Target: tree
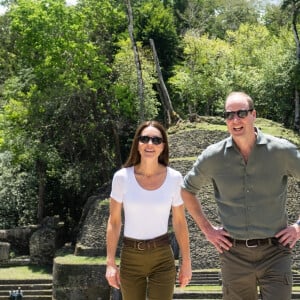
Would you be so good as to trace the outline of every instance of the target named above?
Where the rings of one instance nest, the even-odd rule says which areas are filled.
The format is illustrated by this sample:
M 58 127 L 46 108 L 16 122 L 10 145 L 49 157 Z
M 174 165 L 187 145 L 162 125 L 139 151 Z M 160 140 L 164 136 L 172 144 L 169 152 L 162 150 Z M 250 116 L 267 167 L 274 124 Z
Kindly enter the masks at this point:
M 272 5 L 270 4 L 266 6 L 265 11 L 265 12 L 262 19 L 263 23 L 272 34 L 276 35 L 280 35 L 280 31 L 281 29 L 286 27 L 289 22 L 289 18 L 288 14 L 284 11 L 277 5 Z
M 174 110 L 168 91 L 165 84 L 161 70 L 158 57 L 156 51 L 155 43 L 151 38 L 150 40 L 150 44 L 152 48 L 154 60 L 155 62 L 157 75 L 158 77 L 158 82 L 156 85 L 159 92 L 160 97 L 163 104 L 165 113 L 167 117 L 167 126 L 174 124 L 179 120 L 179 116 L 177 114 Z
M 288 106 L 290 95 L 288 91 L 291 84 L 291 80 L 290 71 L 293 67 L 293 60 L 291 60 L 291 54 L 293 50 L 291 46 L 291 37 L 286 30 L 281 30 L 278 36 L 271 34 L 264 25 L 249 25 L 245 24 L 240 26 L 239 31 L 227 31 L 227 39 L 233 50 L 233 56 L 234 66 L 232 70 L 232 89 L 237 90 L 243 90 L 250 94 L 255 100 L 255 104 L 260 116 L 288 124 L 287 117 L 292 113 Z
M 120 123 L 126 124 L 127 128 L 131 123 L 136 125 L 139 121 L 140 111 L 141 107 L 139 103 L 137 80 L 137 74 L 134 59 L 134 54 L 132 50 L 131 43 L 129 39 L 120 40 L 118 44 L 120 49 L 116 54 L 113 66 L 113 71 L 115 79 L 114 90 L 118 105 L 118 119 Z M 141 43 L 137 43 L 137 44 L 141 65 L 144 82 L 144 115 L 145 119 L 153 119 L 157 117 L 160 104 L 153 86 L 157 81 L 153 67 L 152 57 L 149 51 L 144 50 L 141 45 Z
M 134 36 L 133 14 L 132 11 L 131 4 L 130 0 L 125 0 L 127 8 L 128 20 L 128 30 L 132 47 L 136 69 L 137 76 L 138 96 L 140 105 L 139 114 L 140 118 L 139 116 L 140 121 L 145 121 L 144 114 L 145 105 L 144 100 L 144 84 L 143 80 L 141 63 L 137 46 Z
M 264 25 L 242 24 L 237 31 L 227 31 L 225 40 L 211 38 L 207 35 L 200 36 L 197 32 L 187 32 L 184 39 L 184 59 L 183 63 L 175 67 L 175 75 L 169 81 L 176 104 L 180 108 L 182 115 L 194 113 L 212 115 L 221 113 L 223 109 L 223 103 L 227 93 L 233 90 L 242 90 L 247 92 L 255 99 L 255 103 L 261 117 L 266 117 L 289 125 L 292 111 L 290 105 L 290 87 L 292 83 L 291 72 L 294 68 L 292 39 L 292 35 L 282 28 L 277 35 L 272 35 Z
M 136 40 L 142 42 L 143 47 L 147 47 L 150 48 L 150 38 L 155 42 L 157 54 L 159 58 L 161 67 L 162 69 L 163 77 L 167 79 L 170 75 L 172 66 L 176 61 L 178 56 L 179 42 L 178 35 L 176 29 L 172 7 L 168 6 L 164 6 L 163 2 L 159 0 L 145 0 L 141 1 L 137 1 L 133 6 L 133 9 L 135 17 L 134 27 Z
M 82 205 L 89 195 L 109 179 L 109 173 L 114 167 L 112 151 L 113 147 L 110 128 L 108 124 L 106 100 L 111 98 L 109 77 L 110 70 L 106 63 L 106 57 L 99 54 L 98 49 L 90 39 L 89 33 L 85 28 L 86 16 L 75 8 L 66 6 L 64 0 L 40 1 L 27 1 L 21 0 L 10 8 L 9 15 L 11 23 L 11 33 L 14 38 L 14 53 L 18 58 L 18 67 L 13 77 L 6 80 L 5 85 L 7 107 L 14 102 L 19 103 L 26 114 L 20 118 L 4 112 L 5 117 L 2 126 L 4 142 L 1 149 L 20 149 L 19 153 L 14 151 L 15 160 L 25 168 L 35 170 L 38 186 L 39 202 L 38 221 L 47 213 L 63 213 L 64 218 L 79 219 Z M 31 161 L 22 160 L 22 155 L 30 154 Z M 21 145 L 18 140 L 24 141 Z M 26 121 L 26 126 L 21 124 Z
M 188 0 L 185 6 L 185 12 L 177 14 L 182 22 L 181 26 L 181 31 L 192 30 L 197 31 L 200 35 L 205 33 L 213 37 L 217 37 L 223 39 L 227 30 L 237 30 L 241 24 L 246 23 L 254 24 L 258 22 L 259 18 L 259 12 L 257 8 L 257 1 L 237 0 Z M 183 23 L 185 27 L 182 28 Z
M 1 200 L 0 207 L 0 229 L 8 229 L 17 226 L 23 226 L 34 222 L 36 218 L 35 214 L 36 212 L 36 194 L 35 177 L 33 172 L 28 172 L 22 171 L 19 167 L 14 164 L 12 154 L 8 151 L 0 153 L 0 196 Z
M 294 76 L 295 82 L 295 88 L 294 90 L 295 96 L 294 95 L 295 112 L 294 127 L 296 131 L 300 132 L 300 97 L 299 93 L 300 85 L 300 77 L 299 73 L 300 67 L 300 43 L 298 31 L 297 27 L 298 17 L 300 10 L 300 1 L 298 0 L 284 0 L 281 7 L 283 11 L 284 10 L 289 11 L 289 12 L 291 16 L 291 25 L 293 33 L 296 46 L 296 58 L 297 64 L 295 68 Z
M 221 101 L 228 90 L 230 85 L 228 73 L 232 68 L 231 63 L 231 49 L 226 42 L 219 39 L 211 39 L 206 35 L 200 36 L 196 33 L 192 31 L 188 31 L 184 38 L 184 63 L 176 66 L 175 71 L 175 75 L 169 79 L 169 83 L 178 100 L 176 101 L 177 107 L 181 108 L 183 114 L 189 113 L 194 114 L 213 115 L 222 111 L 222 106 Z

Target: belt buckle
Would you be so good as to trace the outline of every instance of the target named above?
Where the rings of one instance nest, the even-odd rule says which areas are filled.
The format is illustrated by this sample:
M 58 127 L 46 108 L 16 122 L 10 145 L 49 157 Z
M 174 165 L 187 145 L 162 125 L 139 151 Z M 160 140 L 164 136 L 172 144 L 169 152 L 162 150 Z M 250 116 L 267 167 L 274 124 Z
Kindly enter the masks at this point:
M 141 251 L 144 251 L 146 249 L 141 247 L 141 246 L 144 242 L 145 241 L 141 241 L 137 243 L 137 249 Z
M 254 248 L 258 247 L 258 244 L 253 245 L 249 245 L 248 243 L 249 239 L 248 238 L 245 242 L 246 247 L 249 248 Z

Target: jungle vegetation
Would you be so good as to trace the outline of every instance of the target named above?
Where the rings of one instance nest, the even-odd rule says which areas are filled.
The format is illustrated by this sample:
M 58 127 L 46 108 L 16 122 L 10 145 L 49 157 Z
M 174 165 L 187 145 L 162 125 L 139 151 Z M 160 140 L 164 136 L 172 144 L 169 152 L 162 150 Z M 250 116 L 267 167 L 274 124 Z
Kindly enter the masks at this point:
M 223 0 L 78 0 L 76 5 L 67 5 L 64 0 L 1 0 L 6 9 L 0 18 L 0 228 L 10 228 L 40 222 L 46 216 L 59 215 L 72 232 L 79 220 L 82 209 L 89 196 L 96 194 L 111 178 L 114 171 L 120 167 L 128 152 L 133 133 L 138 123 L 146 119 L 157 119 L 169 127 L 181 120 L 188 120 L 191 115 L 222 116 L 224 98 L 231 90 L 243 90 L 254 98 L 259 117 L 277 122 L 299 133 L 300 46 L 298 33 L 300 0 L 285 0 L 278 3 L 269 1 Z

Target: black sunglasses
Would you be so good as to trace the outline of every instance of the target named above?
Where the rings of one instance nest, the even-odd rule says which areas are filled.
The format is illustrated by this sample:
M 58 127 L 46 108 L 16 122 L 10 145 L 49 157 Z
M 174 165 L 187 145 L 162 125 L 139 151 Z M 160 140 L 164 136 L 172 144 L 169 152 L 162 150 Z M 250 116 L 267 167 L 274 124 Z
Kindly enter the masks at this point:
M 236 115 L 240 118 L 244 118 L 247 117 L 248 113 L 253 111 L 253 109 L 250 109 L 246 110 L 230 111 L 225 111 L 224 114 L 224 118 L 228 120 L 230 120 L 234 119 L 235 114 Z
M 163 138 L 155 136 L 152 137 L 148 136 L 139 136 L 138 140 L 142 143 L 145 144 L 149 143 L 150 139 L 154 145 L 158 145 L 162 143 L 163 142 Z

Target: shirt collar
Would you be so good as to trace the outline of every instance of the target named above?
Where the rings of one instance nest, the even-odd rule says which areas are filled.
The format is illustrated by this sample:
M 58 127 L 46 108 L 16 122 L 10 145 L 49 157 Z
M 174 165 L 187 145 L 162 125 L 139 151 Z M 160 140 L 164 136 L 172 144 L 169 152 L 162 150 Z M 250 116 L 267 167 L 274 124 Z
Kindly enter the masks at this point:
M 261 130 L 260 130 L 256 127 L 254 127 L 254 129 L 257 135 L 256 142 L 257 145 L 260 145 L 267 144 L 267 140 L 265 135 L 263 134 Z M 230 148 L 233 147 L 234 143 L 232 136 L 229 136 L 226 140 L 226 148 Z

